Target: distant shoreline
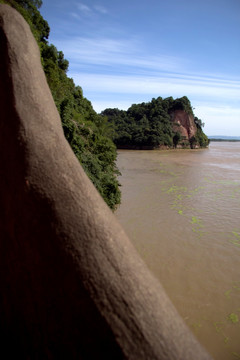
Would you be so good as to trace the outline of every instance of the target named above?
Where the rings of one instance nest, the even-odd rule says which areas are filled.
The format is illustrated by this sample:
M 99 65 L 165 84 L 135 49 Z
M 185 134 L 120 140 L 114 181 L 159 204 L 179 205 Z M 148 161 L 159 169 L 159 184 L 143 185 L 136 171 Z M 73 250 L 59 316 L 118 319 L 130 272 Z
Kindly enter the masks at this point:
M 209 138 L 210 142 L 240 142 L 240 139 L 223 139 L 213 138 Z
M 214 136 L 208 136 L 208 138 L 210 141 L 211 142 L 240 142 L 240 138 L 239 136 L 233 137 L 235 136 L 226 136 L 216 135 Z

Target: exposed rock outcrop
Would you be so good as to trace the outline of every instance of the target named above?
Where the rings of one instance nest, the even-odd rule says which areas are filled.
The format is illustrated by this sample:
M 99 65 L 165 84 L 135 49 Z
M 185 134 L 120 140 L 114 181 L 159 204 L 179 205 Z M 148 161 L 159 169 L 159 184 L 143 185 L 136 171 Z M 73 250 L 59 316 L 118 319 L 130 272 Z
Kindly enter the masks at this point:
M 170 114 L 174 132 L 178 132 L 181 135 L 182 139 L 181 143 L 185 144 L 186 146 L 190 146 L 191 140 L 196 134 L 197 132 L 197 128 L 192 115 L 188 114 L 186 111 L 182 110 L 176 110 Z
M 0 77 L 0 242 L 0 322 L 1 340 L 0 355 L 2 359 L 138 359 L 210 359 L 188 330 L 172 305 L 158 281 L 153 277 L 139 257 L 122 229 L 83 171 L 64 137 L 59 116 L 46 81 L 41 65 L 38 47 L 27 24 L 17 12 L 8 6 L 0 4 L 0 46 L 1 50 Z

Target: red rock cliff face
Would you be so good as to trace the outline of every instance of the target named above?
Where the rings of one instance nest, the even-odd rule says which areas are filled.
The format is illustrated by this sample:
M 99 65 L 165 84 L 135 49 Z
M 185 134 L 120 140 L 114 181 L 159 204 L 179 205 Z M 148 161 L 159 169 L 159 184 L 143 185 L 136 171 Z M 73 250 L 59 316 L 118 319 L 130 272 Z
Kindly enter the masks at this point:
M 177 131 L 182 135 L 180 136 L 185 137 L 186 140 L 190 140 L 196 134 L 197 130 L 196 126 L 194 122 L 193 116 L 188 114 L 183 110 L 176 110 L 171 114 L 171 118 L 173 123 L 173 129 L 176 133 Z

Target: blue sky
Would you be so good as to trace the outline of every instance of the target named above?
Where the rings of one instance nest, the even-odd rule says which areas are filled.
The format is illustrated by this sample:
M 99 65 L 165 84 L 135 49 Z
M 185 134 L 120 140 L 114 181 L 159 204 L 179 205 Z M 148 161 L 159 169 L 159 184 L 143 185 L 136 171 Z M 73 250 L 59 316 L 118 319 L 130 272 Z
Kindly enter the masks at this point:
M 108 107 L 126 109 L 134 103 L 148 102 L 154 97 L 180 97 L 186 95 L 191 101 L 195 113 L 205 124 L 204 132 L 208 135 L 221 135 L 240 136 L 240 0 L 117 0 L 44 0 L 40 11 L 49 24 L 51 29 L 49 41 L 62 51 L 70 63 L 68 75 L 74 79 L 75 84 L 82 87 L 84 94 L 92 103 L 94 108 L 98 113 Z

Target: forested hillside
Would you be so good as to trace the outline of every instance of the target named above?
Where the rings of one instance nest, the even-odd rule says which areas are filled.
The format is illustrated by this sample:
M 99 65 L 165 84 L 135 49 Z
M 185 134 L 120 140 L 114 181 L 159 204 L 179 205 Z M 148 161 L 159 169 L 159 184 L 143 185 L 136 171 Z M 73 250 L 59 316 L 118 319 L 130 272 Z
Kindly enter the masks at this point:
M 58 50 L 54 45 L 48 43 L 48 39 L 50 28 L 47 22 L 43 18 L 39 10 L 42 4 L 42 0 L 0 0 L 0 3 L 5 3 L 12 6 L 21 13 L 30 26 L 33 34 L 39 46 L 41 55 L 41 59 L 48 83 L 61 118 L 65 136 L 88 176 L 92 181 L 110 208 L 114 209 L 116 205 L 120 203 L 120 195 L 119 184 L 117 180 L 118 171 L 115 163 L 117 154 L 115 145 L 108 135 L 108 122 L 94 111 L 90 101 L 84 97 L 81 87 L 75 85 L 72 79 L 67 76 L 67 72 L 69 63 L 64 57 L 63 52 Z
M 115 109 L 107 109 L 102 112 L 102 115 L 107 117 L 108 121 L 113 125 L 114 131 L 113 139 L 118 148 L 147 148 L 151 149 L 163 146 L 170 148 L 175 147 L 206 147 L 209 142 L 207 137 L 204 133 L 202 129 L 204 125 L 201 120 L 194 115 L 190 101 L 186 96 L 174 100 L 172 97 L 164 98 L 158 97 L 157 99 L 153 98 L 151 102 L 138 104 L 134 104 L 126 111 Z M 186 137 L 181 134 L 180 124 L 175 122 L 174 115 L 178 109 L 185 112 L 189 117 L 194 135 L 190 134 Z M 186 132 L 190 129 L 186 128 Z M 188 126 L 185 127 L 190 127 L 190 123 Z

